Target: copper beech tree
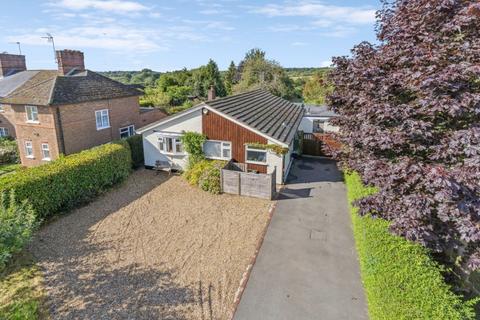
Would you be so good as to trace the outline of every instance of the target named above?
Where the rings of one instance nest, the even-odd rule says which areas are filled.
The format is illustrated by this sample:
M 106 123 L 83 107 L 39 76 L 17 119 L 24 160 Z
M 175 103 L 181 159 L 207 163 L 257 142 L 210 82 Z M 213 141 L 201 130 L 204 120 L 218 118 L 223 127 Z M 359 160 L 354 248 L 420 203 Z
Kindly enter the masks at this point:
M 365 182 L 377 186 L 379 192 L 358 202 L 362 214 L 370 213 L 391 221 L 391 232 L 422 244 L 468 270 L 480 270 L 480 3 L 476 0 L 398 0 L 385 2 L 378 14 L 378 44 L 362 43 L 352 49 L 352 57 L 339 57 L 334 59 L 335 68 L 330 77 L 335 89 L 329 100 L 330 105 L 341 117 L 337 120 L 342 129 L 340 138 L 344 146 L 340 156 L 347 165 L 360 172 Z

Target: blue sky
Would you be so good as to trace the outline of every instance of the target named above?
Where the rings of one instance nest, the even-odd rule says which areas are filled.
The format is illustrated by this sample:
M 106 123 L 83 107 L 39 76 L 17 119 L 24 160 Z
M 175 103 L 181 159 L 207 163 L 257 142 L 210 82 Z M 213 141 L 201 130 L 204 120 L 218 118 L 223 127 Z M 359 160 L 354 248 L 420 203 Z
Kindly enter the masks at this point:
M 0 11 L 0 52 L 6 51 L 12 53 L 18 52 L 15 42 L 20 40 L 23 52 L 27 57 L 28 69 L 56 68 L 51 46 L 43 37 L 47 31 L 53 35 L 58 49 L 78 49 L 85 52 L 86 68 L 93 70 L 138 70 L 143 68 L 164 71 L 196 67 L 206 63 L 210 57 L 216 61 L 221 69 L 225 69 L 232 59 L 237 63 L 248 49 L 258 47 L 266 51 L 268 58 L 276 60 L 285 67 L 315 67 L 327 65 L 332 56 L 348 55 L 354 45 L 364 40 L 375 41 L 375 12 L 380 6 L 380 0 L 265 1 L 217 0 L 188 0 L 170 1 L 136 0 L 10 0 L 1 7 L 9 9 Z

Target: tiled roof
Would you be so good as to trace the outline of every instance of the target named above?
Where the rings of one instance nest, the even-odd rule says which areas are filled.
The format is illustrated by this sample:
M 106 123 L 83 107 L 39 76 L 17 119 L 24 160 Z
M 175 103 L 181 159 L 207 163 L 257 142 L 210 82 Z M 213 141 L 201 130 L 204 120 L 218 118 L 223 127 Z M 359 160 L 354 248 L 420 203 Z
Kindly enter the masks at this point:
M 16 89 L 22 85 L 32 77 L 38 73 L 40 71 L 23 71 L 25 72 L 21 72 L 2 78 L 0 78 L 0 97 L 4 97 L 6 96 Z
M 65 76 L 59 75 L 57 71 L 44 70 L 38 72 L 22 85 L 0 100 L 5 103 L 16 104 L 53 105 L 71 104 L 97 100 L 117 98 L 142 95 L 138 90 L 131 88 L 119 82 L 112 80 L 97 73 L 88 70 Z
M 293 139 L 304 114 L 304 109 L 300 106 L 276 96 L 265 90 L 259 89 L 252 91 L 215 100 L 205 102 L 207 105 L 216 110 L 247 126 L 252 128 L 278 141 L 289 144 Z

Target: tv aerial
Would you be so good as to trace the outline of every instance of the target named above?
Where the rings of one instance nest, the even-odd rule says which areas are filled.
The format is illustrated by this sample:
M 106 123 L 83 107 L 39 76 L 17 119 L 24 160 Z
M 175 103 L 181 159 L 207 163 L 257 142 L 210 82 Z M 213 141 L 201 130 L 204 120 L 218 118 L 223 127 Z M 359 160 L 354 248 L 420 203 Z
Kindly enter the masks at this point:
M 46 36 L 40 38 L 47 39 L 48 43 L 52 43 L 54 57 L 55 63 L 58 63 L 56 55 L 56 50 L 55 45 L 54 38 L 50 33 L 46 33 Z
M 14 42 L 9 42 L 12 44 L 16 44 L 18 46 L 19 54 L 20 55 L 22 55 L 21 47 L 21 43 L 18 41 Z

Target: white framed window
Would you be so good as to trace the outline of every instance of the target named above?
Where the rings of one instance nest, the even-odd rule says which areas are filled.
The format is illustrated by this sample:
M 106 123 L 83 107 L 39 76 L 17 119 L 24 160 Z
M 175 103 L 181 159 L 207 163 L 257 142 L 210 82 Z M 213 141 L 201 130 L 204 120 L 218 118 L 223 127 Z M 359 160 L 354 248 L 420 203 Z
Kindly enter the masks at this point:
M 313 120 L 313 133 L 322 133 L 324 132 L 326 127 L 328 123 L 328 121 L 324 119 Z
M 5 112 L 5 109 L 3 104 L 0 104 L 0 113 L 1 113 Z
M 9 133 L 8 128 L 2 127 L 0 127 L 0 137 L 5 137 L 9 136 Z
M 231 146 L 231 142 L 226 141 L 206 140 L 203 146 L 203 150 L 206 158 L 212 159 L 225 160 L 230 160 L 232 157 Z
M 164 136 L 160 136 L 159 139 L 159 148 L 161 152 L 168 154 L 184 154 L 183 147 L 180 137 Z
M 42 143 L 41 146 L 42 156 L 42 160 L 50 161 L 51 160 L 49 147 L 48 143 Z
M 25 106 L 27 122 L 33 123 L 37 123 L 39 122 L 38 117 L 38 107 L 36 106 Z
M 120 128 L 120 137 L 121 139 L 130 137 L 131 136 L 135 135 L 135 126 L 133 125 L 131 125 L 126 127 Z
M 105 129 L 110 127 L 109 116 L 109 111 L 108 109 L 105 109 L 101 110 L 95 111 L 96 125 L 97 130 Z
M 27 158 L 34 158 L 33 147 L 32 141 L 28 140 L 26 140 L 25 143 L 25 153 Z
M 257 149 L 252 147 L 246 146 L 246 163 L 259 164 L 265 165 L 267 162 L 267 150 L 261 149 Z

